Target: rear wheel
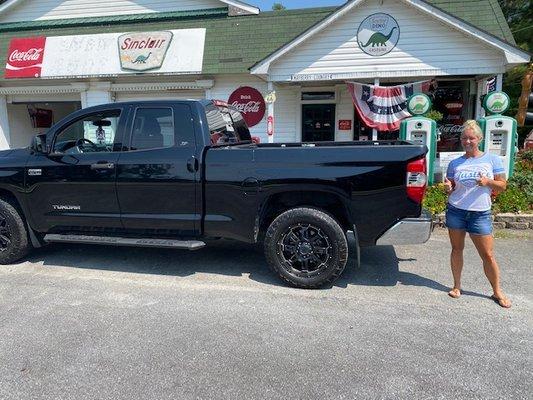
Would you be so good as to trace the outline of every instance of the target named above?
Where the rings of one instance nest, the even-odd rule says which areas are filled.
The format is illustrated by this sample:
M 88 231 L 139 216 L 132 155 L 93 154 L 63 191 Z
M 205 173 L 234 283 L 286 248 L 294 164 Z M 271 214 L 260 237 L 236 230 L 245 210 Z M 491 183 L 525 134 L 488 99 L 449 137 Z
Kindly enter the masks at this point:
M 335 281 L 341 274 L 346 266 L 348 254 L 348 247 L 345 233 L 335 219 L 320 210 L 309 208 L 296 208 L 287 211 L 278 216 L 271 224 L 266 232 L 264 246 L 266 258 L 272 270 L 278 274 L 283 280 L 296 287 L 305 288 L 317 288 Z
M 29 249 L 28 234 L 23 220 L 20 214 L 14 206 L 4 200 L 0 199 L 0 264 L 9 264 L 14 262 L 26 255 Z

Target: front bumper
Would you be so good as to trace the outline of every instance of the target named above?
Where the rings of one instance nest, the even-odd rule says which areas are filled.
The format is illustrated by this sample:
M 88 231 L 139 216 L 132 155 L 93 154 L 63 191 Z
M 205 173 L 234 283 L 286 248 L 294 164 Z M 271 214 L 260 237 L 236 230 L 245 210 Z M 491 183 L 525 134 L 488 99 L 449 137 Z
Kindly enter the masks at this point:
M 376 245 L 395 245 L 422 244 L 429 240 L 433 227 L 433 223 L 431 213 L 424 208 L 419 218 L 408 218 L 402 219 L 390 228 L 377 240 Z

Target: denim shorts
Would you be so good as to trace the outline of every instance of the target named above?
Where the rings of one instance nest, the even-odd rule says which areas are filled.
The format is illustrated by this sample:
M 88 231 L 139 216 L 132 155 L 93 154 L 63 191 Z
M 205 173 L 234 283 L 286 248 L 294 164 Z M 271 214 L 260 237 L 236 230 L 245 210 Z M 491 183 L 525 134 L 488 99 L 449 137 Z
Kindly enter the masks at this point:
M 491 235 L 493 230 L 492 223 L 492 216 L 490 210 L 484 211 L 470 211 L 459 209 L 448 203 L 446 213 L 446 226 L 450 229 L 464 230 L 469 233 L 479 235 Z

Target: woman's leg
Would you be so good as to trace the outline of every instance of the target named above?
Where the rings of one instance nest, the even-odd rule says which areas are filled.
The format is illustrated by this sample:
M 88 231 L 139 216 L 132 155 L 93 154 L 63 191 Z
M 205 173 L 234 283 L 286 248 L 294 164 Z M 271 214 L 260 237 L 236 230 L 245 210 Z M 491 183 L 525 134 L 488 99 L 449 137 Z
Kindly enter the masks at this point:
M 458 298 L 461 294 L 460 290 L 461 288 L 461 277 L 463 266 L 463 254 L 466 232 L 467 231 L 455 229 L 448 229 L 449 235 L 450 240 L 452 249 L 450 259 L 451 268 L 454 281 L 454 285 L 452 290 L 448 294 L 454 298 Z
M 493 253 L 493 235 L 480 235 L 470 234 L 470 236 L 481 258 L 482 258 L 484 271 L 493 289 L 493 298 L 498 302 L 500 306 L 507 308 L 511 306 L 511 302 L 504 294 L 500 286 L 500 277 L 499 268 Z

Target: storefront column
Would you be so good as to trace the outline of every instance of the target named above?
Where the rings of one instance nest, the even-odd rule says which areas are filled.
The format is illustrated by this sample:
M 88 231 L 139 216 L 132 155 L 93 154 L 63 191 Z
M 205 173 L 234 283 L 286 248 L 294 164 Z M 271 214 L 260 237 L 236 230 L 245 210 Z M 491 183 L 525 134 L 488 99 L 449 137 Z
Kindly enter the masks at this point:
M 274 140 L 275 127 L 274 110 L 274 102 L 271 102 L 267 103 L 267 130 L 268 142 L 273 144 Z M 274 90 L 272 81 L 268 81 L 267 85 L 267 89 L 268 93 L 272 92 Z M 272 132 L 271 136 L 269 133 L 270 129 Z
M 378 134 L 377 129 L 373 128 L 372 133 L 372 141 L 377 141 L 378 139 Z M 374 86 L 379 86 L 380 82 L 379 78 L 375 78 L 374 81 Z
M 503 74 L 498 74 L 496 77 L 496 91 L 502 91 L 503 78 Z
M 10 149 L 10 135 L 8 115 L 7 108 L 7 96 L 3 95 L 0 95 L 0 150 Z
M 87 91 L 81 95 L 82 103 L 82 108 L 94 106 L 102 104 L 110 103 L 113 101 L 111 95 L 111 82 L 94 82 L 96 83 L 91 83 Z
M 481 79 L 477 81 L 476 100 L 475 116 L 474 117 L 476 120 L 484 116 L 484 114 L 481 102 L 481 97 L 483 94 L 485 83 L 485 79 Z

